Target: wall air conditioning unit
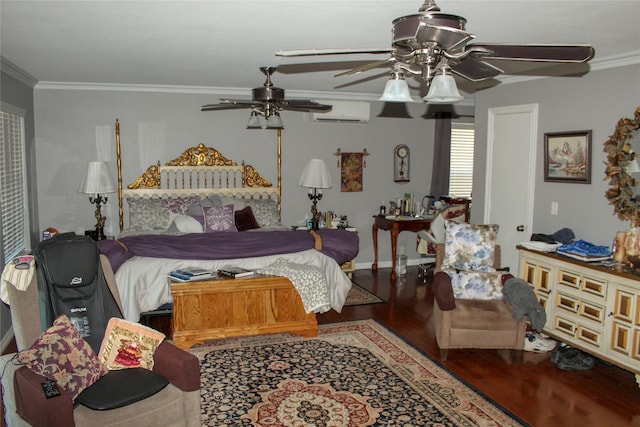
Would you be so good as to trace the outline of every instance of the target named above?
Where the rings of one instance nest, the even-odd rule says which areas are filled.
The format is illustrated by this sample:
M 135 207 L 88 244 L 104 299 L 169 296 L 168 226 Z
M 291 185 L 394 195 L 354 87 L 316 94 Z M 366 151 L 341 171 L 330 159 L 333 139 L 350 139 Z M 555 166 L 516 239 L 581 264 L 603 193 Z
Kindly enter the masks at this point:
M 315 122 L 329 122 L 360 123 L 367 123 L 370 118 L 370 106 L 369 102 L 359 101 L 325 100 L 313 100 L 319 103 L 332 105 L 332 110 L 326 113 L 314 112 L 304 113 L 305 119 L 306 121 Z

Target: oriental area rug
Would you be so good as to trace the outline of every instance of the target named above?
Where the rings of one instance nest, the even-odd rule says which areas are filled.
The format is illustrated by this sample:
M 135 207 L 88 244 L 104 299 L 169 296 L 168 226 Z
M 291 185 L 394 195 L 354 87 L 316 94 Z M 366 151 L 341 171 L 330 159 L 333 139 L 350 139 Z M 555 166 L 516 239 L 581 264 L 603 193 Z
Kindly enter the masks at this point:
M 189 350 L 200 359 L 201 370 L 202 424 L 208 426 L 262 426 L 279 427 L 302 426 L 345 427 L 376 426 L 519 426 L 525 425 L 472 389 L 441 366 L 373 320 L 320 325 L 317 338 L 305 338 L 284 334 L 215 340 Z
M 355 283 L 352 282 L 352 286 L 345 300 L 344 306 L 348 306 L 363 305 L 380 303 L 384 301 L 380 298 L 366 290 Z

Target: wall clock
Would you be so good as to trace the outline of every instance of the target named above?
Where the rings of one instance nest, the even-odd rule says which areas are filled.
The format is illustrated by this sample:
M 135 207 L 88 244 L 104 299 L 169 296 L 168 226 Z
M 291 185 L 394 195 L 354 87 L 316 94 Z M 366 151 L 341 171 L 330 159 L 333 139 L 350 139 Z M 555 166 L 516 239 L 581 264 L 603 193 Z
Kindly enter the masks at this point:
M 408 147 L 404 144 L 400 144 L 395 147 L 394 152 L 394 182 L 410 182 L 410 151 Z

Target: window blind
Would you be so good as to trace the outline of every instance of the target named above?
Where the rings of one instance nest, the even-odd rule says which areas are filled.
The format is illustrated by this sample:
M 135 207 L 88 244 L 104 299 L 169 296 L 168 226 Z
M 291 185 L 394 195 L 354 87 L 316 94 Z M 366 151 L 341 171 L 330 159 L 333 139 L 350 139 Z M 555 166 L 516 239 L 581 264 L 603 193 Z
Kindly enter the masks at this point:
M 450 170 L 449 187 L 449 195 L 457 197 L 471 197 L 473 181 L 474 145 L 475 136 L 474 125 L 471 123 L 457 123 L 452 123 L 451 136 Z
M 0 186 L 2 245 L 5 264 L 27 247 L 27 214 L 28 210 L 26 192 L 26 170 L 24 128 L 24 113 L 2 103 L 0 114 Z

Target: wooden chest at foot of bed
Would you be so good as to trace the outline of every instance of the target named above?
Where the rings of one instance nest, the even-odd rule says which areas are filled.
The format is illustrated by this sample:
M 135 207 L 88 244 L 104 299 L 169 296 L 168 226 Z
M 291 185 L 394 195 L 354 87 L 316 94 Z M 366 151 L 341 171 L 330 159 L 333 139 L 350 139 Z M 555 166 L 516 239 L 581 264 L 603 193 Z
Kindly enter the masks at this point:
M 257 275 L 243 278 L 207 280 L 183 283 L 170 283 L 173 300 L 172 326 L 173 330 L 173 343 L 180 348 L 187 349 L 197 343 L 203 343 L 207 340 L 226 337 L 255 335 L 288 332 L 308 337 L 317 336 L 317 322 L 315 313 L 306 314 L 299 295 L 289 280 L 285 277 Z

